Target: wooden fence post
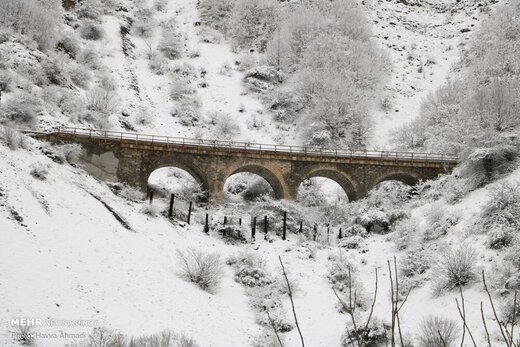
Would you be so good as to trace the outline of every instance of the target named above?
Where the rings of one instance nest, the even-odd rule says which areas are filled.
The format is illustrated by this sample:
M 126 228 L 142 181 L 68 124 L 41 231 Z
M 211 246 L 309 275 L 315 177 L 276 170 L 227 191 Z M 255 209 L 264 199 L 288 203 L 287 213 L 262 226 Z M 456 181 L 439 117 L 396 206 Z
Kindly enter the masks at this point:
M 208 234 L 209 232 L 209 217 L 208 213 L 206 213 L 205 218 L 205 223 L 204 232 Z
M 154 192 L 155 191 L 151 190 L 149 192 L 149 204 L 152 204 L 153 202 Z
M 301 234 L 303 230 L 303 221 L 300 221 L 299 232 Z
M 255 241 L 256 237 L 255 238 L 256 230 L 256 217 L 252 217 L 252 240 Z
M 192 207 L 192 203 L 190 200 L 188 213 L 187 220 L 187 224 L 190 224 L 191 217 Z
M 268 218 L 265 214 L 264 219 L 264 240 L 267 240 L 268 224 Z
M 227 223 L 227 216 L 224 216 L 223 224 L 226 225 Z
M 316 241 L 317 239 L 317 235 L 318 231 L 317 224 L 314 224 L 313 229 L 313 240 Z
M 287 213 L 288 212 L 284 211 L 283 220 L 283 229 L 282 240 L 286 240 L 286 235 Z
M 239 226 L 243 225 L 242 224 L 242 218 L 239 218 Z
M 338 239 L 341 239 L 342 237 L 342 229 L 340 226 Z
M 173 213 L 173 209 L 175 197 L 175 194 L 172 193 L 170 197 L 170 202 L 169 206 L 168 215 L 170 217 L 172 217 Z

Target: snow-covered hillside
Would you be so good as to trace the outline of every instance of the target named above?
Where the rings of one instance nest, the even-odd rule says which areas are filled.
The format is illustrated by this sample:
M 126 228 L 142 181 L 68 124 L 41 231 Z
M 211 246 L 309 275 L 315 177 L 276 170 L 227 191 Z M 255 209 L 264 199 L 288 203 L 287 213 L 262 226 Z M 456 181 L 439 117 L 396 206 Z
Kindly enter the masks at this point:
M 496 2 L 484 1 L 461 1 L 453 0 L 431 1 L 393 1 L 367 0 L 363 2 L 368 16 L 373 23 L 373 29 L 379 43 L 386 47 L 393 64 L 392 78 L 381 98 L 380 109 L 375 111 L 376 124 L 374 130 L 372 146 L 382 148 L 389 147 L 389 136 L 394 130 L 416 118 L 420 112 L 420 105 L 423 98 L 454 76 L 451 67 L 460 60 L 461 53 L 471 36 L 478 27 L 480 21 L 487 16 Z
M 50 145 L 19 134 L 10 128 L 50 129 L 55 126 L 105 127 L 117 130 L 167 135 L 290 144 L 305 142 L 303 134 L 323 119 L 291 119 L 284 111 L 302 116 L 301 93 L 315 103 L 311 109 L 326 112 L 352 105 L 339 102 L 351 85 L 341 80 L 338 95 L 311 95 L 323 81 L 310 68 L 304 88 L 290 63 L 285 81 L 258 50 L 237 46 L 236 37 L 201 23 L 200 0 L 86 0 L 61 14 L 53 13 L 52 0 L 2 0 L 6 6 L 0 16 L 0 183 L 0 346 L 136 346 L 138 337 L 168 330 L 194 340 L 192 344 L 175 340 L 175 346 L 300 346 L 302 338 L 307 346 L 387 346 L 392 336 L 400 340 L 400 334 L 391 331 L 395 258 L 399 282 L 399 319 L 405 346 L 486 346 L 488 339 L 482 324 L 481 308 L 493 346 L 506 346 L 499 327 L 510 329 L 518 320 L 512 300 L 520 287 L 519 268 L 520 173 L 514 145 L 477 151 L 468 157 L 454 173 L 412 188 L 393 182 L 380 185 L 366 198 L 352 203 L 338 198 L 332 182 L 302 184 L 298 202 L 282 202 L 266 197 L 270 185 L 251 174 L 228 180 L 226 188 L 227 203 L 197 201 L 199 189 L 172 171 L 155 172 L 148 182 L 156 188 L 153 204 L 129 186 L 96 180 L 81 167 L 80 149 L 73 145 Z M 382 48 L 389 56 L 392 67 L 382 94 L 377 96 L 370 147 L 389 148 L 391 132 L 419 115 L 422 98 L 461 73 L 452 68 L 483 19 L 492 14 L 497 1 L 462 0 L 400 1 L 365 0 L 360 3 L 370 28 L 359 28 L 361 39 L 337 40 L 343 45 L 355 44 L 368 58 Z M 308 2 L 323 12 L 310 24 L 314 12 L 297 8 L 302 2 L 279 2 L 267 0 L 237 0 L 243 7 L 251 3 L 267 13 L 278 6 L 290 22 L 285 29 L 297 33 L 294 46 L 307 43 L 306 29 L 319 27 L 348 32 L 351 24 L 331 26 L 327 4 Z M 28 332 L 41 334 L 32 342 L 18 338 L 24 331 L 11 323 L 17 318 L 84 321 L 88 326 L 36 327 Z M 237 18 L 227 18 L 235 0 L 204 0 L 206 4 L 236 25 Z M 24 4 L 24 31 L 5 17 L 16 4 Z M 96 326 L 127 339 L 126 344 L 100 343 Z M 359 60 L 342 57 L 352 64 L 347 72 L 355 79 L 358 68 L 366 78 L 378 79 Z M 186 276 L 185 266 L 190 260 L 211 268 L 198 276 Z M 308 62 L 335 61 L 335 57 L 319 49 L 306 57 Z M 480 277 L 484 270 L 498 314 L 495 318 Z M 463 292 L 468 331 L 464 330 L 457 306 Z M 167 216 L 169 193 L 178 192 L 173 219 Z M 286 241 L 281 236 L 283 210 L 288 212 L 289 230 Z M 354 305 L 357 328 L 338 298 Z M 326 35 L 316 42 L 314 48 L 326 48 L 332 39 Z M 252 84 L 244 78 L 252 67 L 260 77 Z M 274 30 L 264 43 L 271 51 L 277 42 Z M 196 200 L 189 225 L 187 196 Z M 251 217 L 258 217 L 255 241 L 251 237 Z M 256 28 L 263 34 L 273 18 L 266 18 Z M 361 129 L 332 129 L 344 137 Z M 269 235 L 263 235 L 263 216 L 269 216 Z M 55 28 L 55 45 L 49 46 L 51 38 L 45 28 Z M 367 82 L 369 92 L 376 92 L 379 80 Z M 210 233 L 204 233 L 205 214 L 209 214 Z M 365 32 L 374 32 L 375 39 L 362 39 Z M 212 264 L 203 264 L 203 255 L 211 255 Z M 341 14 L 348 18 L 351 13 L 337 4 Z M 203 287 L 208 277 L 218 284 Z M 354 27 L 365 18 L 356 14 Z M 257 23 L 246 16 L 241 23 Z M 293 10 L 303 18 L 290 17 Z M 64 337 L 59 332 L 80 335 Z M 439 344 L 438 334 L 447 340 Z

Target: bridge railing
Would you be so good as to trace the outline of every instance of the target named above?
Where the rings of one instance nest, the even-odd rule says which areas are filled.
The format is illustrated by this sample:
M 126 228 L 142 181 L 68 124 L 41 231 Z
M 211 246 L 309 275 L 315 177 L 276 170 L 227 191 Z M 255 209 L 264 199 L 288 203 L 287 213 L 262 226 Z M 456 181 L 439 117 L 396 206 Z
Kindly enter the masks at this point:
M 218 140 L 202 139 L 133 133 L 103 130 L 67 127 L 59 127 L 52 133 L 80 136 L 100 139 L 115 140 L 131 140 L 139 142 L 146 142 L 162 144 L 172 144 L 192 147 L 252 151 L 285 153 L 303 155 L 316 155 L 326 157 L 380 158 L 402 160 L 423 160 L 443 162 L 458 162 L 458 157 L 454 155 L 431 153 L 363 150 L 351 149 L 311 147 L 257 143 L 249 142 L 242 142 Z

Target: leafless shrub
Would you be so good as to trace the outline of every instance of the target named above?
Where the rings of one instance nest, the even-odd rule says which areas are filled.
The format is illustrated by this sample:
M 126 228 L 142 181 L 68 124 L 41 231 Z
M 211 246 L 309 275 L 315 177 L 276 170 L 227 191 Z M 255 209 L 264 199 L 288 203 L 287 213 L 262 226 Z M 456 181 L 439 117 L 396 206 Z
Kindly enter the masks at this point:
M 447 347 L 454 347 L 458 336 L 457 327 L 456 323 L 454 321 L 437 317 L 428 317 L 421 324 L 418 336 L 419 347 L 438 347 L 442 346 Z
M 13 336 L 16 342 L 20 344 L 22 346 L 28 347 L 35 346 L 35 336 L 33 331 L 32 326 L 19 326 L 17 331 Z
M 98 87 L 96 86 L 90 90 L 87 96 L 87 109 L 98 112 L 105 115 L 109 115 L 114 112 L 117 108 L 119 104 L 118 96 L 116 91 L 110 88 Z
M 118 332 L 108 328 L 104 327 L 95 327 L 89 335 L 86 342 L 81 347 L 125 347 L 125 336 Z
M 179 270 L 179 274 L 186 280 L 195 284 L 205 291 L 212 293 L 218 288 L 223 276 L 223 263 L 220 254 L 216 253 L 206 253 L 200 250 L 192 249 L 184 251 L 177 250 L 177 263 Z
M 466 246 L 462 246 L 457 249 L 450 249 L 441 255 L 434 270 L 435 286 L 435 291 L 437 294 L 467 285 L 476 278 L 475 270 L 476 252 L 473 248 Z

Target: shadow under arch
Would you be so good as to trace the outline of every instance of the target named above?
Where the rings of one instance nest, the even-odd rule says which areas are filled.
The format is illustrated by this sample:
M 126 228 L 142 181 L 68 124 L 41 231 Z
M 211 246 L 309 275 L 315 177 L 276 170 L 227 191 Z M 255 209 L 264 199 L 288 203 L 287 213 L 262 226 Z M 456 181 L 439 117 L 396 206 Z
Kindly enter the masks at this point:
M 241 173 L 250 173 L 255 174 L 261 177 L 268 182 L 273 190 L 275 199 L 284 199 L 285 193 L 280 179 L 270 170 L 262 166 L 256 164 L 247 165 L 241 166 L 237 169 L 227 175 L 226 180 L 230 177 L 236 174 Z
M 412 187 L 418 184 L 420 180 L 416 177 L 413 175 L 409 173 L 392 173 L 381 178 L 375 183 L 373 187 L 374 187 L 383 182 L 388 181 L 398 181 Z
M 356 200 L 360 198 L 352 182 L 351 178 L 340 172 L 332 169 L 320 169 L 307 174 L 300 184 L 304 181 L 316 177 L 321 177 L 330 179 L 337 183 L 344 191 L 350 201 Z

